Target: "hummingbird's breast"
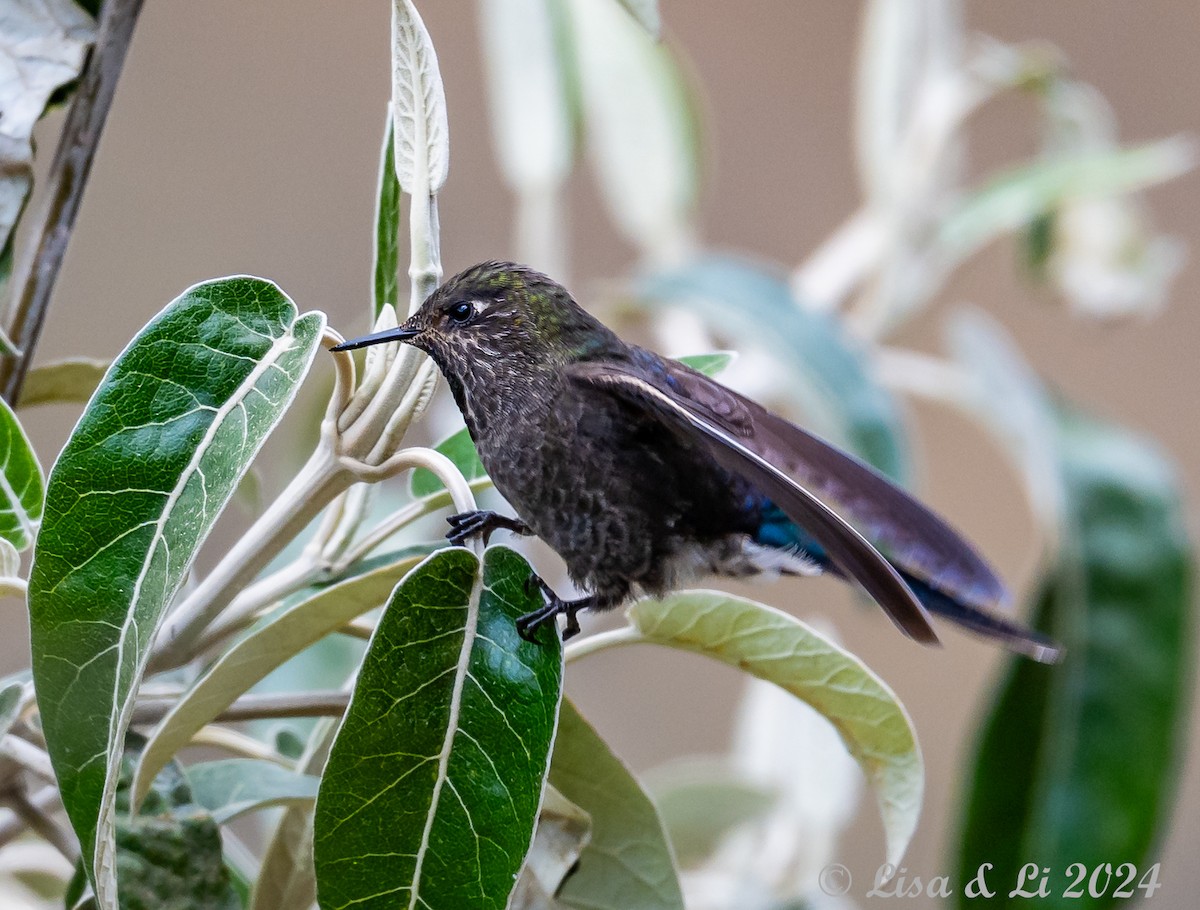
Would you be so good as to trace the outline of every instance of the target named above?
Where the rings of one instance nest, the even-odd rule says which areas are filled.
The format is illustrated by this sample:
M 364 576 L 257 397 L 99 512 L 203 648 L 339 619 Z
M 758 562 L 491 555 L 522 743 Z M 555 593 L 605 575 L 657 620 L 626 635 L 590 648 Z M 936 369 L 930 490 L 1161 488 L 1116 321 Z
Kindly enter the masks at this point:
M 574 582 L 615 605 L 637 590 L 660 594 L 702 573 L 727 571 L 737 560 L 755 519 L 744 511 L 745 484 L 725 472 L 701 448 L 686 444 L 659 423 L 646 419 L 615 397 L 549 376 L 522 389 L 511 388 L 485 402 L 472 401 L 463 409 L 483 463 L 496 486 L 531 529 L 562 557 Z

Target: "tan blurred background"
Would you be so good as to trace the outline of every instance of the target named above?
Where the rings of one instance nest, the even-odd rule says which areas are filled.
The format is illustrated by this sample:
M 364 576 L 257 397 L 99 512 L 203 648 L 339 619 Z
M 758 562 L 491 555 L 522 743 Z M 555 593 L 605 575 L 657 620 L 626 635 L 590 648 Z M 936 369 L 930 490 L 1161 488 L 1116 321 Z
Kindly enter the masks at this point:
M 39 360 L 79 353 L 112 358 L 148 318 L 192 282 L 237 271 L 277 280 L 304 309 L 323 308 L 347 334 L 365 330 L 371 259 L 370 234 L 378 141 L 388 89 L 387 3 L 211 0 L 203 3 L 147 3 L 38 353 Z M 703 206 L 704 237 L 712 243 L 793 264 L 850 213 L 858 201 L 850 142 L 851 80 L 859 12 L 857 2 L 770 0 L 735 5 L 662 0 L 667 31 L 695 63 L 709 110 L 710 168 Z M 981 304 L 1011 327 L 1034 364 L 1067 394 L 1099 413 L 1155 436 L 1180 464 L 1194 501 L 1200 465 L 1195 354 L 1200 338 L 1200 265 L 1188 264 L 1163 315 L 1146 323 L 1101 327 L 1075 321 L 1017 276 L 1015 250 L 1001 245 L 973 262 L 952 285 L 944 300 Z M 1078 75 L 1099 87 L 1117 110 L 1123 139 L 1145 140 L 1200 127 L 1200 14 L 1192 0 L 970 2 L 968 25 L 1005 40 L 1045 38 L 1063 48 Z M 755 588 L 755 597 L 834 618 L 845 641 L 895 688 L 915 718 L 927 759 L 928 791 L 924 817 L 905 865 L 922 876 L 953 872 L 945 856 L 958 808 L 955 788 L 1001 654 L 950 632 L 945 650 L 930 653 L 903 640 L 874 612 L 855 609 L 836 588 L 817 582 L 800 589 Z M 635 649 L 590 659 L 570 669 L 569 689 L 589 717 L 637 769 L 674 755 L 723 749 L 738 691 L 736 674 L 685 656 Z M 452 172 L 440 202 L 445 267 L 449 273 L 480 259 L 511 254 L 509 204 L 491 160 L 473 4 L 466 0 L 420 3 L 439 53 L 450 111 Z M 1032 529 L 1011 471 L 976 427 L 928 408 L 912 409 L 925 496 L 972 535 L 1015 584 L 1028 584 L 1033 568 Z M 1200 895 L 1200 737 L 1195 730 L 1153 907 L 1192 908 Z M 614 237 L 584 175 L 571 184 L 572 249 L 576 291 L 627 268 L 631 251 Z M 1007 100 L 981 117 L 972 149 L 974 167 L 1031 152 L 1036 139 L 1029 110 Z M 1200 178 L 1190 176 L 1150 195 L 1158 226 L 1193 243 L 1200 232 Z M 859 898 L 882 855 L 882 830 L 867 800 L 838 857 L 855 873 Z M 65 440 L 76 412 L 63 406 L 30 413 L 31 434 L 48 465 Z M 25 663 L 24 622 L 10 602 L 0 672 Z M 936 311 L 905 332 L 904 342 L 928 347 L 938 335 Z M 51 150 L 60 119 L 51 118 L 38 133 L 44 154 Z

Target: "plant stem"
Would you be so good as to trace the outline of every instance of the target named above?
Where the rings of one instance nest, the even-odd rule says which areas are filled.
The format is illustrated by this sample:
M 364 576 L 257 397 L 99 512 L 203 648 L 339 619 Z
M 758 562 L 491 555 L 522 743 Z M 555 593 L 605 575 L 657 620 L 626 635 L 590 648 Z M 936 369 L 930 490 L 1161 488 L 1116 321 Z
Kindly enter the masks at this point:
M 52 784 L 57 781 L 48 755 L 45 751 L 13 734 L 8 734 L 0 739 L 0 756 L 17 763 L 23 768 Z
M 16 402 L 42 328 L 51 295 L 66 251 L 90 171 L 143 0 L 106 0 L 101 9 L 96 41 L 74 97 L 48 177 L 48 201 L 33 258 L 24 279 L 7 332 L 21 353 L 0 363 L 0 393 L 10 405 Z
M 272 693 L 243 695 L 218 716 L 218 722 L 234 722 L 251 720 L 302 717 L 340 716 L 349 704 L 350 693 L 340 690 L 325 691 Z M 177 699 L 140 700 L 134 710 L 133 724 L 152 724 L 158 722 L 179 703 Z
M 341 465 L 323 442 L 284 491 L 232 548 L 216 567 L 167 619 L 160 633 L 151 662 L 151 670 L 160 670 L 186 663 L 195 653 L 195 645 L 204 631 L 235 596 L 273 558 L 330 502 L 355 480 Z
M 15 788 L 6 794 L 3 801 L 12 810 L 23 825 L 34 831 L 58 851 L 71 863 L 75 863 L 79 856 L 78 843 L 70 833 L 52 819 L 47 810 L 54 802 L 46 800 L 31 799 L 23 789 Z

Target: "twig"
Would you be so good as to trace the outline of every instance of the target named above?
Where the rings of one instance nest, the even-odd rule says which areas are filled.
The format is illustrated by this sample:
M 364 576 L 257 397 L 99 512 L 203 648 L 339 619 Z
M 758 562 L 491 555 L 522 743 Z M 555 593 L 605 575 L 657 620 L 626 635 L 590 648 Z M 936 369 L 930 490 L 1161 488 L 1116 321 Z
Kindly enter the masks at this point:
M 143 0 L 107 0 L 101 10 L 96 42 L 77 89 L 51 167 L 48 182 L 48 202 L 35 253 L 17 299 L 8 334 L 22 354 L 0 361 L 0 392 L 10 405 L 16 402 L 44 322 L 46 311 L 74 224 L 102 132 Z
M 71 863 L 79 859 L 79 845 L 69 832 L 51 818 L 48 811 L 53 802 L 42 798 L 43 791 L 31 800 L 24 790 L 15 787 L 4 795 L 4 805 L 11 809 L 23 825 L 34 831 Z
M 349 703 L 349 692 L 330 690 L 309 692 L 290 692 L 244 695 L 218 716 L 217 721 L 224 722 L 301 717 L 341 716 Z M 153 699 L 141 701 L 135 706 L 132 723 L 139 725 L 157 723 L 173 708 L 177 699 Z

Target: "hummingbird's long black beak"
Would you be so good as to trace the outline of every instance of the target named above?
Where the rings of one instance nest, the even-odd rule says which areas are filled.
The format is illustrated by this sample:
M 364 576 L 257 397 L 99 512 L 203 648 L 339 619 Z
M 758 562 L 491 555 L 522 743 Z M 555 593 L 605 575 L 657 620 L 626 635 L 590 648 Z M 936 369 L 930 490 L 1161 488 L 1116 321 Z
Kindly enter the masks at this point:
M 352 350 L 380 343 L 396 341 L 403 342 L 413 338 L 421 333 L 420 329 L 402 326 L 377 332 L 349 340 L 330 349 L 334 352 Z

